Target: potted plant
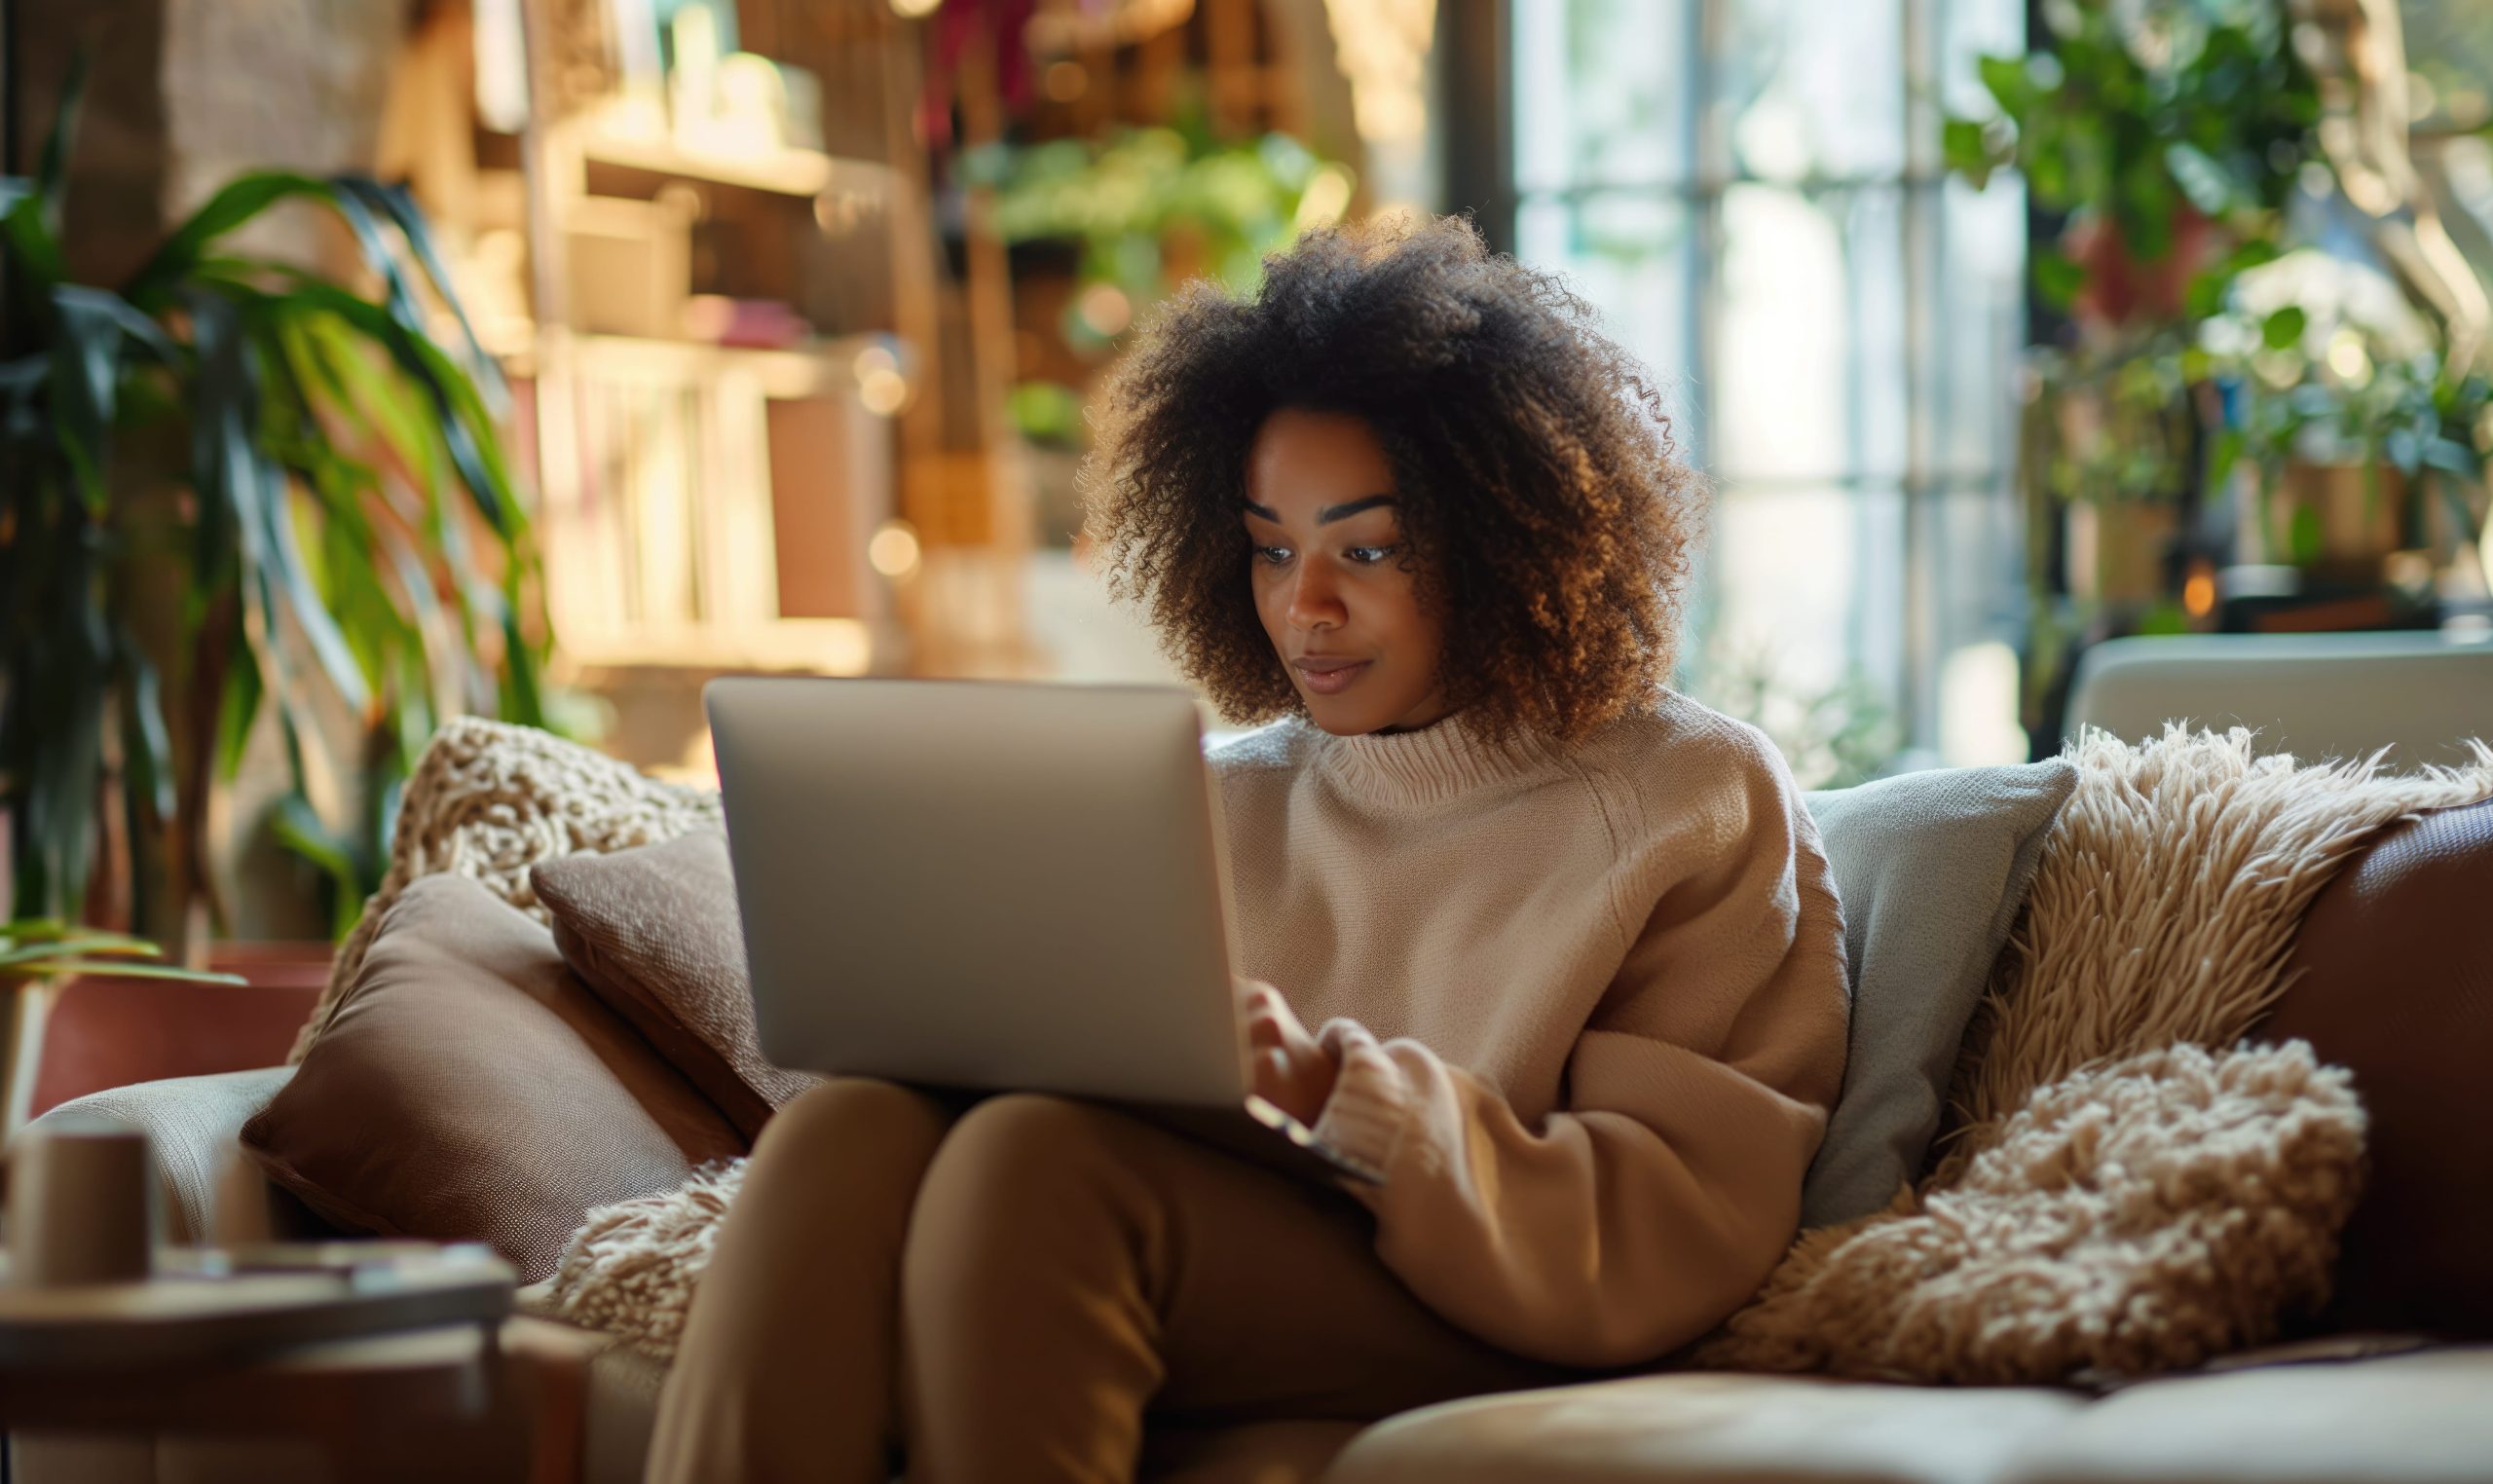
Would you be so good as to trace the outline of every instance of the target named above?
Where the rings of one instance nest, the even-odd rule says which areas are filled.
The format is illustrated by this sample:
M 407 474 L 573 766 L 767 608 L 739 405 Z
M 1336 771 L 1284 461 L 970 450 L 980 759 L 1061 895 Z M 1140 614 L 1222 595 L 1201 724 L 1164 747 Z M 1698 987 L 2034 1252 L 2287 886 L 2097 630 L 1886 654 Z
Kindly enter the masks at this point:
M 2493 426 L 2488 426 L 2488 386 L 2483 375 L 2445 366 L 2437 335 L 2387 274 L 2306 248 L 2241 276 L 2230 311 L 2207 321 L 2200 332 L 2225 393 L 2223 426 L 2212 455 L 2212 483 L 2242 471 L 2247 496 L 2241 535 L 2243 560 L 2294 565 L 2324 581 L 2376 585 L 2391 553 L 2427 546 L 2436 509 L 2449 540 L 2474 547 L 2484 523 L 2476 510 Z
M 2285 205 L 2316 150 L 2319 88 L 2293 44 L 2291 18 L 2279 0 L 2213 6 L 2188 0 L 2054 0 L 2039 11 L 2046 32 L 2026 55 L 1981 56 L 1978 75 L 1994 110 L 1990 117 L 1948 117 L 1942 129 L 1946 164 L 1979 189 L 1998 170 L 2016 168 L 2036 204 L 2065 219 L 2056 241 L 2031 254 L 2037 296 L 2070 317 L 2070 345 L 2035 352 L 2028 422 L 2030 516 L 2064 526 L 2064 572 L 2033 574 L 2087 605 L 2114 605 L 2152 614 L 2169 605 L 2168 556 L 2183 528 L 2182 506 L 2201 489 L 2200 407 L 2205 371 L 2192 327 L 2222 310 L 2236 276 L 2277 256 Z
M 533 539 L 493 426 L 500 378 L 467 330 L 420 217 L 403 191 L 365 178 L 254 170 L 232 181 L 178 225 L 129 278 L 109 286 L 82 281 L 59 232 L 80 93 L 74 74 L 34 176 L 0 178 L 0 810 L 7 817 L 13 915 L 77 922 L 95 881 L 128 901 L 127 917 L 195 959 L 205 946 L 184 940 L 192 903 L 212 898 L 204 839 L 209 795 L 236 770 L 256 717 L 275 714 L 298 796 L 286 818 L 295 839 L 343 876 L 376 870 L 395 788 L 440 717 L 473 709 L 542 724 L 540 672 L 548 640 Z M 332 212 L 353 237 L 371 291 L 237 248 L 233 235 L 283 202 Z M 362 779 L 359 825 L 310 808 L 317 778 Z M 433 339 L 436 315 L 459 326 L 457 354 Z M 326 763 L 322 739 L 346 736 L 344 764 Z M 361 895 L 342 885 L 338 911 L 350 918 Z
M 170 979 L 199 983 L 242 984 L 238 976 L 196 972 L 161 962 L 161 952 L 153 944 L 122 934 L 70 926 L 56 918 L 12 920 L 0 924 L 0 998 L 5 1000 L 6 1020 L 0 1023 L 0 1138 L 5 1138 L 26 1122 L 49 1009 L 64 978 L 98 970 L 118 977 Z

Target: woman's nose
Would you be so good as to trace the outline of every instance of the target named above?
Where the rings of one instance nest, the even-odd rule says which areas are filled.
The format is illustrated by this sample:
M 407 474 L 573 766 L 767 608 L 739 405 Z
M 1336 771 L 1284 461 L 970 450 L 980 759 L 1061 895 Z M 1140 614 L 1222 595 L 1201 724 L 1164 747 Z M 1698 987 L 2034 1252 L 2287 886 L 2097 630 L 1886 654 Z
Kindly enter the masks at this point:
M 1302 560 L 1295 577 L 1288 613 L 1292 626 L 1301 630 L 1339 626 L 1346 616 L 1332 576 L 1325 563 Z

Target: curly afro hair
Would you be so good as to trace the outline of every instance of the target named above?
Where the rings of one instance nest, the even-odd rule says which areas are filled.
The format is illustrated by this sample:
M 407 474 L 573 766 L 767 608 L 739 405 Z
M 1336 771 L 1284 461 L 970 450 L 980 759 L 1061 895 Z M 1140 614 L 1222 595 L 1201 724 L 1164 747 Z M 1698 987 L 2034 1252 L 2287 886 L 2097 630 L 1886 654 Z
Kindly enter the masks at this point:
M 1689 571 L 1702 535 L 1702 484 L 1678 459 L 1651 374 L 1593 327 L 1591 310 L 1556 278 L 1489 252 L 1466 219 L 1313 232 L 1266 262 L 1263 287 L 1247 300 L 1206 282 L 1191 284 L 1156 315 L 1110 378 L 1096 414 L 1098 434 L 1082 475 L 1089 537 L 1113 595 L 1143 610 L 1172 657 L 1226 717 L 1254 723 L 1306 710 L 1257 618 L 1242 512 L 1249 449 L 1267 416 L 1284 407 L 1356 415 L 1368 424 L 1395 469 L 1403 535 L 1418 564 L 1418 592 L 1442 621 L 1441 684 L 1448 702 L 1493 739 L 1526 731 L 1569 741 L 1651 699 L 1675 663 Z

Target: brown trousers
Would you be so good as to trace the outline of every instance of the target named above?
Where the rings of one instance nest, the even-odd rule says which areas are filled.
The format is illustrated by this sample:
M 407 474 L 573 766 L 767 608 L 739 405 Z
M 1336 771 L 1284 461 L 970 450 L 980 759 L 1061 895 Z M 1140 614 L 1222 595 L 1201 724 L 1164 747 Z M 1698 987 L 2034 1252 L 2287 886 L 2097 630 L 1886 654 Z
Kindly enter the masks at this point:
M 1117 1112 L 1070 1100 L 1015 1094 L 958 1107 L 888 1083 L 838 1078 L 791 1102 L 767 1126 L 721 1233 L 661 1399 L 648 1476 L 652 1482 L 813 1480 L 882 1484 L 899 1455 L 913 1481 L 1128 1480 L 1136 1472 L 1146 1422 L 1197 1429 L 1278 1419 L 1371 1420 L 1428 1402 L 1569 1379 L 1458 1331 L 1414 1298 L 1374 1255 L 1367 1214 L 1342 1193 L 1279 1175 Z

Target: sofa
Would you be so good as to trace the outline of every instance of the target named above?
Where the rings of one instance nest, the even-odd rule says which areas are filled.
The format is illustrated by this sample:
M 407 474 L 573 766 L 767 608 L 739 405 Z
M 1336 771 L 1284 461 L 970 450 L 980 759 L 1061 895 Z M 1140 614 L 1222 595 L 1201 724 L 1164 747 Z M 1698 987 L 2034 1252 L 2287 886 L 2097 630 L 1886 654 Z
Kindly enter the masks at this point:
M 2304 1038 L 2325 1060 L 2350 1067 L 2370 1115 L 2372 1182 L 2346 1226 L 2337 1296 L 2268 1344 L 2221 1354 L 2178 1372 L 2083 1385 L 1931 1386 L 1863 1378 L 1673 1369 L 1428 1407 L 1367 1426 L 1315 1420 L 1153 1435 L 1143 1474 L 1169 1480 L 1590 1484 L 1594 1481 L 1913 1481 L 2025 1484 L 2493 1480 L 2493 1132 L 2475 1072 L 2493 1053 L 2493 960 L 2467 925 L 2493 894 L 2493 804 L 2478 803 L 2387 825 L 2338 872 L 2303 916 L 2288 989 L 2253 1034 Z M 243 1157 L 239 1133 L 299 1073 L 291 1066 L 137 1085 L 93 1094 L 46 1116 L 112 1116 L 152 1134 L 172 1240 L 229 1242 L 334 1231 Z M 616 1483 L 638 1478 L 664 1369 L 614 1337 L 531 1316 L 505 1325 L 505 1349 L 567 1383 L 533 1388 L 534 1475 Z M 257 1464 L 229 1446 L 195 1454 L 179 1439 L 106 1445 L 16 1439 L 14 1480 L 28 1484 L 288 1476 L 275 1454 Z
M 1780 1376 L 1660 1374 L 1441 1404 L 1363 1427 L 1333 1423 L 1274 1425 L 1217 1438 L 1160 1440 L 1162 1480 L 1287 1480 L 1323 1465 L 1326 1484 L 1807 1484 L 1867 1481 L 1958 1484 L 2457 1484 L 2493 1478 L 2493 1346 L 2374 1334 L 2286 1344 L 2101 1395 L 2058 1387 L 1945 1388 Z M 92 1095 L 77 1106 L 137 1123 L 154 1136 L 179 1239 L 209 1230 L 219 1185 L 230 1203 L 261 1203 L 279 1235 L 321 1235 L 317 1217 L 265 1192 L 234 1155 L 237 1131 L 292 1072 L 270 1069 L 145 1084 Z M 540 1319 L 513 1319 L 505 1344 L 578 1368 L 577 1403 L 537 1422 L 569 1434 L 544 1452 L 577 1460 L 581 1484 L 629 1484 L 639 1478 L 663 1371 L 623 1344 Z M 290 1476 L 227 1445 L 190 1464 L 177 1440 L 64 1447 L 19 1438 L 13 1478 L 20 1484 L 122 1484 Z

